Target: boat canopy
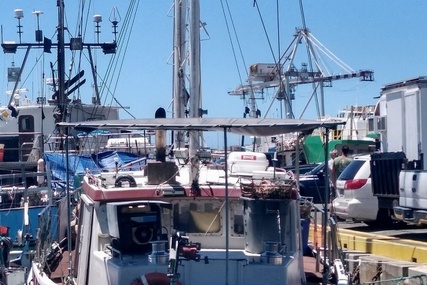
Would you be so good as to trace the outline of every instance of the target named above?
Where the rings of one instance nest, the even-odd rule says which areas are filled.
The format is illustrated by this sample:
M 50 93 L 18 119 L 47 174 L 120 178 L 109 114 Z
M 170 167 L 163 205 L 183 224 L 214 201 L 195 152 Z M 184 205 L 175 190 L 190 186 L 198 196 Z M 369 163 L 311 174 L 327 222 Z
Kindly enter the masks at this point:
M 261 118 L 151 118 L 149 119 L 131 119 L 111 120 L 76 122 L 72 123 L 66 122 L 57 123 L 59 127 L 66 127 L 73 128 L 80 131 L 90 132 L 94 130 L 175 130 L 204 131 L 225 131 L 241 135 L 264 136 L 271 136 L 285 133 L 298 132 L 310 133 L 317 128 L 322 127 L 331 129 L 341 124 L 345 124 L 345 122 L 307 120 L 295 119 Z

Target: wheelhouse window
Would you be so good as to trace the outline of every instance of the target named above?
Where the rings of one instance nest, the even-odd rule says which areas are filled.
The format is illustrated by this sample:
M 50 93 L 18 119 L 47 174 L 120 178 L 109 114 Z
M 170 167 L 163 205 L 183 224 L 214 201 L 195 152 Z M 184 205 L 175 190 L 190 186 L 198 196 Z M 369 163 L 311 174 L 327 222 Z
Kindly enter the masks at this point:
M 24 115 L 19 117 L 19 131 L 22 132 L 34 132 L 34 117 L 29 115 Z
M 220 233 L 222 225 L 220 212 L 221 208 L 221 204 L 217 201 L 207 202 L 199 202 L 201 201 L 184 203 L 182 201 L 173 205 L 173 222 L 175 230 L 182 231 L 188 233 L 201 233 L 205 234 L 210 233 Z

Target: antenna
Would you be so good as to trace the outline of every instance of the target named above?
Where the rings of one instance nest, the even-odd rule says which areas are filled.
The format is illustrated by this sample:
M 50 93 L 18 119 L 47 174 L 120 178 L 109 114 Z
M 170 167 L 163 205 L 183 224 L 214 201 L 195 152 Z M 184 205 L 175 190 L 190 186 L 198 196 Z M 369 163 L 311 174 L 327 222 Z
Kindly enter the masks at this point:
M 94 15 L 93 17 L 95 24 L 95 28 L 96 40 L 98 44 L 99 42 L 99 35 L 101 31 L 100 30 L 100 24 L 102 21 L 102 15 L 96 14 L 98 15 Z
M 31 13 L 37 17 L 37 29 L 35 32 L 35 37 L 36 41 L 32 43 L 22 43 L 22 29 L 21 20 L 24 16 L 23 9 L 14 9 L 14 16 L 18 21 L 18 26 L 19 43 L 12 41 L 2 41 L 1 45 L 4 53 L 16 53 L 18 48 L 26 47 L 27 51 L 21 69 L 9 69 L 10 80 L 15 79 L 15 85 L 14 90 L 16 90 L 19 80 L 29 52 L 31 48 L 42 48 L 45 53 L 51 53 L 51 48 L 57 48 L 58 52 L 58 84 L 59 88 L 52 96 L 48 103 L 58 105 L 60 110 L 56 119 L 59 121 L 66 119 L 66 106 L 68 103 L 68 96 L 80 86 L 85 83 L 85 80 L 80 80 L 84 73 L 78 74 L 75 78 L 66 81 L 64 73 L 64 51 L 67 47 L 73 51 L 81 51 L 85 48 L 87 48 L 90 60 L 94 82 L 96 86 L 96 71 L 92 57 L 91 48 L 101 48 L 104 54 L 112 54 L 116 53 L 117 43 L 116 45 L 117 29 L 117 25 L 121 19 L 116 6 L 113 10 L 110 16 L 110 20 L 113 25 L 113 33 L 115 38 L 113 41 L 100 43 L 100 24 L 102 21 L 102 15 L 94 15 L 95 29 L 95 33 L 97 36 L 97 43 L 85 43 L 80 35 L 76 37 L 71 37 L 69 42 L 65 44 L 64 37 L 64 0 L 57 1 L 58 11 L 58 20 L 59 22 L 57 27 L 58 35 L 57 43 L 53 43 L 51 39 L 44 37 L 40 27 L 40 17 L 44 12 L 36 10 Z M 99 97 L 99 93 L 95 86 L 96 91 L 96 102 L 100 102 Z M 10 108 L 12 103 L 10 100 L 9 104 Z M 76 82 L 72 80 L 76 78 Z
M 35 36 L 36 42 L 40 42 L 39 43 L 43 41 L 43 33 L 40 29 L 40 15 L 44 14 L 43 13 L 42 11 L 33 11 L 32 14 L 36 16 L 37 20 L 37 30 L 35 32 Z
M 24 27 L 21 24 L 21 20 L 24 16 L 23 11 L 22 9 L 15 9 L 14 12 L 14 18 L 18 19 L 18 32 L 17 32 L 19 36 L 19 41 L 21 44 L 21 40 L 22 34 L 23 32 L 21 28 Z
M 115 40 L 116 42 L 117 38 L 117 26 L 120 21 L 121 21 L 121 17 L 118 11 L 117 7 L 113 7 L 110 15 L 109 20 L 113 25 L 113 32 Z

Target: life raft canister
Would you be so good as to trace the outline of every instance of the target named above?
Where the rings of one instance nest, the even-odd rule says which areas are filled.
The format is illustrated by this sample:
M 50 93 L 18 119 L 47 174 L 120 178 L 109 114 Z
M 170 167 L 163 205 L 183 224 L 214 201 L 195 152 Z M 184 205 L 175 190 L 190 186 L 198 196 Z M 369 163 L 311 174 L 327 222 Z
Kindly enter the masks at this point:
M 169 285 L 170 283 L 170 279 L 165 273 L 155 272 L 151 272 L 153 273 L 148 273 L 143 275 L 139 278 L 130 284 L 132 285 Z M 176 283 L 177 285 L 181 285 L 181 284 L 178 280 Z
M 135 179 L 130 175 L 121 175 L 123 176 L 119 176 L 115 181 L 115 187 L 124 187 L 123 184 L 124 183 L 128 183 L 129 185 L 129 187 L 136 187 L 137 185 Z

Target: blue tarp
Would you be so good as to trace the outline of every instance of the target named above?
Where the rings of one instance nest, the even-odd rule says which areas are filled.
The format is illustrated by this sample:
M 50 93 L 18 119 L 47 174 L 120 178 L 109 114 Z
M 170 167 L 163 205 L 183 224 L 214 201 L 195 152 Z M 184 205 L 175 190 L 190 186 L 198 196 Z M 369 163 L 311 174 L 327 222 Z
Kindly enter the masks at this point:
M 95 174 L 105 171 L 115 169 L 116 165 L 119 167 L 142 158 L 143 156 L 125 152 L 115 151 L 108 151 L 97 154 L 87 155 L 68 154 L 68 164 L 70 187 L 75 188 L 74 179 L 80 177 L 88 170 Z M 65 154 L 55 153 L 45 153 L 45 162 L 51 172 L 53 183 L 57 186 L 65 188 L 66 174 L 66 158 Z M 145 165 L 145 159 L 134 164 L 126 170 L 135 170 L 140 169 L 142 165 Z

